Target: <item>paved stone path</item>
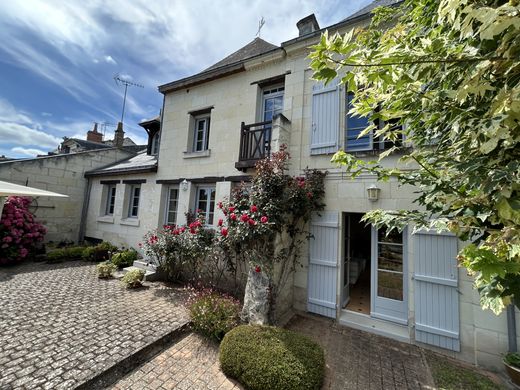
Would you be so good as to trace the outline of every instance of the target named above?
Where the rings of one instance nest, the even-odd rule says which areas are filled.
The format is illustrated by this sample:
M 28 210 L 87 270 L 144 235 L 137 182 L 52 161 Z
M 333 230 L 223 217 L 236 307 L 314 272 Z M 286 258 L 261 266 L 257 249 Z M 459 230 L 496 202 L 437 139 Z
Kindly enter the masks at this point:
M 127 290 L 116 280 L 98 280 L 94 264 L 79 261 L 52 265 L 40 263 L 29 263 L 14 267 L 0 268 L 0 389 L 34 388 L 53 389 L 71 389 L 130 355 L 137 350 L 187 323 L 188 316 L 181 303 L 182 293 L 157 282 L 136 290 Z
M 362 389 L 366 390 L 379 389 L 389 390 L 414 389 L 434 389 L 435 387 L 428 365 L 422 351 L 419 347 L 376 335 L 337 325 L 331 320 L 309 316 L 296 316 L 288 323 L 287 328 L 308 335 L 324 347 L 326 358 L 326 374 L 323 389 L 345 390 Z
M 115 384 L 111 390 L 166 390 L 171 389 L 188 390 L 202 390 L 209 389 L 220 390 L 243 389 L 236 382 L 228 378 L 220 371 L 218 359 L 218 344 L 208 340 L 197 334 L 192 333 L 187 335 L 182 339 L 135 371 Z

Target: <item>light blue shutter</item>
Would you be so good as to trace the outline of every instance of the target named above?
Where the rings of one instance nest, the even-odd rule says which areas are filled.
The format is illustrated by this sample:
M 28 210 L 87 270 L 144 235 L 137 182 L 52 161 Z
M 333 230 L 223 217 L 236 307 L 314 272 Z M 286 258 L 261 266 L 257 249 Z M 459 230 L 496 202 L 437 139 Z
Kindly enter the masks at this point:
M 415 335 L 416 341 L 455 351 L 460 351 L 459 328 L 459 305 L 457 255 L 457 238 L 452 235 L 421 231 L 414 235 L 414 255 L 415 259 L 414 268 L 415 296 Z
M 320 212 L 321 216 L 315 214 L 311 221 L 311 233 L 313 237 L 310 239 L 309 248 L 308 291 L 308 311 L 322 315 L 327 317 L 336 318 L 337 275 L 338 257 L 339 214 L 336 212 Z
M 338 151 L 340 129 L 339 128 L 340 89 L 338 85 L 338 80 L 335 79 L 325 86 L 321 83 L 317 83 L 313 86 L 312 107 L 312 114 L 311 135 L 310 137 L 311 143 L 310 147 L 311 151 L 311 155 L 322 154 L 329 154 Z

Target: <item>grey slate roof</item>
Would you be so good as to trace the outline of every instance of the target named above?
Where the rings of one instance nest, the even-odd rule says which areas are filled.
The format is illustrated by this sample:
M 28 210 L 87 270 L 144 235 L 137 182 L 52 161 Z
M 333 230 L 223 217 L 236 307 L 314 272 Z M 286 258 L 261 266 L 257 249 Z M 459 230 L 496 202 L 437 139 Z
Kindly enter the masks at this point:
M 146 150 L 140 152 L 135 156 L 129 158 L 104 167 L 89 171 L 85 173 L 85 176 L 97 176 L 112 175 L 139 172 L 154 172 L 157 168 L 157 156 L 146 154 Z
M 378 7 L 383 6 L 392 6 L 402 2 L 404 0 L 374 0 L 373 2 L 364 7 L 358 11 L 352 14 L 346 18 L 341 21 L 345 21 L 366 15 L 370 15 L 371 11 Z
M 228 65 L 242 61 L 278 48 L 279 47 L 258 37 L 243 47 L 208 68 L 203 71 L 212 70 L 223 66 Z
M 75 138 L 70 138 L 67 140 L 72 140 L 78 144 L 80 146 L 86 150 L 94 150 L 99 149 L 110 148 L 114 147 L 112 145 L 108 145 L 101 143 Z

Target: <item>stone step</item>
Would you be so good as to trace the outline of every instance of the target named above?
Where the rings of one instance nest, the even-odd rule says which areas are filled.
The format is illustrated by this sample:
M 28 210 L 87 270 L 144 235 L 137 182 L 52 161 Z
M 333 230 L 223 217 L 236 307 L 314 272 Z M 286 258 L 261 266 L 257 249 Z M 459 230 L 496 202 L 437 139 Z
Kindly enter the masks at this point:
M 123 268 L 121 276 L 132 270 L 141 270 L 145 271 L 145 275 L 143 281 L 152 281 L 157 280 L 157 275 L 156 271 L 153 271 L 134 266 L 130 266 L 130 267 Z
M 141 260 L 136 260 L 135 262 L 134 260 L 133 266 L 144 270 L 155 271 L 156 271 L 157 267 L 153 264 L 152 263 Z

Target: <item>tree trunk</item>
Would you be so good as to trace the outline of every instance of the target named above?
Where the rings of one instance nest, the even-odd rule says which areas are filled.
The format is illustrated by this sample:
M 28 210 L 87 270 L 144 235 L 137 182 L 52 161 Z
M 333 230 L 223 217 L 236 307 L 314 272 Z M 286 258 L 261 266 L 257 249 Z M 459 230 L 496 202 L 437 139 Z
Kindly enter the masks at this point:
M 270 301 L 270 285 L 268 277 L 262 272 L 256 272 L 254 268 L 250 267 L 247 280 L 244 299 L 244 304 L 242 310 L 241 317 L 244 322 L 255 325 L 269 325 Z

